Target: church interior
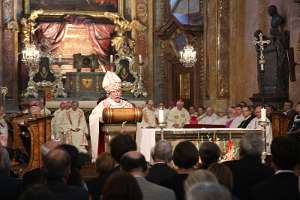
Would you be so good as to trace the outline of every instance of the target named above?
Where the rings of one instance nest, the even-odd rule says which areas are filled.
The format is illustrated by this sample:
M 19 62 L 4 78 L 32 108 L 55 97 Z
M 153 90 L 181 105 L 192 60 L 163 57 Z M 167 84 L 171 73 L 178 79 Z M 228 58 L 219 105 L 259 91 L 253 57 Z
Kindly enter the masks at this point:
M 0 7 L 0 199 L 91 199 L 111 200 L 118 199 L 133 200 L 172 199 L 176 200 L 229 199 L 253 200 L 264 199 L 300 199 L 300 108 L 300 0 L 75 0 L 1 0 Z

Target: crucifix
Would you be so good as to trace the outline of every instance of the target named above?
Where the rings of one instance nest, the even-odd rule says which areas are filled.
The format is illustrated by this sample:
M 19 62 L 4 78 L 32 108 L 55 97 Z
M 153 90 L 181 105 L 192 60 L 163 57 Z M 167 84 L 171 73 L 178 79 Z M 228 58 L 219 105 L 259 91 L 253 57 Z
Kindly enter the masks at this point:
M 270 44 L 271 41 L 269 40 L 263 40 L 263 33 L 260 32 L 258 36 L 259 38 L 257 39 L 256 37 L 256 39 L 253 43 L 259 47 L 259 53 L 260 51 L 259 58 L 259 62 L 261 71 L 264 71 L 264 65 L 266 61 L 265 60 L 264 54 L 263 54 L 265 46 L 266 45 Z

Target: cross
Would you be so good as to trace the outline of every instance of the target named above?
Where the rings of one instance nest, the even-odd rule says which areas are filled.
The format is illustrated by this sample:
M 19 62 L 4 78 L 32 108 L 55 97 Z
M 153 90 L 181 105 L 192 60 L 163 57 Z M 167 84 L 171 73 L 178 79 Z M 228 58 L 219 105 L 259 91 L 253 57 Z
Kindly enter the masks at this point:
M 264 49 L 264 45 L 266 45 L 270 44 L 271 41 L 269 40 L 263 40 L 263 34 L 260 32 L 258 36 L 260 37 L 253 42 L 255 44 L 253 45 L 258 45 L 259 47 L 260 54 L 259 57 L 259 63 L 261 67 L 261 71 L 264 71 L 264 65 L 266 61 L 265 60 L 263 53 Z

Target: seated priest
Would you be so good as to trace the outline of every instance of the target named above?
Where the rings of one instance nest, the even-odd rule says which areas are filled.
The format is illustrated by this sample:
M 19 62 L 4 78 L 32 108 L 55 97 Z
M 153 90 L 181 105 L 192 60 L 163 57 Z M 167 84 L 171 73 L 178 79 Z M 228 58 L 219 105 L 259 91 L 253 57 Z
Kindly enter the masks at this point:
M 170 128 L 180 128 L 184 127 L 185 124 L 189 124 L 190 120 L 190 115 L 188 111 L 184 108 L 184 103 L 182 100 L 178 100 L 176 104 L 176 107 L 173 108 L 169 111 L 167 121 L 167 126 Z
M 142 127 L 147 128 L 153 128 L 157 126 L 157 123 L 155 113 L 155 109 L 154 104 L 152 100 L 147 100 L 146 103 L 145 108 L 143 110 L 143 118 L 141 124 Z
M 104 150 L 104 137 L 103 133 L 99 138 L 99 122 L 103 123 L 102 113 L 103 113 L 104 108 L 133 108 L 133 105 L 127 101 L 122 99 L 121 96 L 122 95 L 121 80 L 114 72 L 107 71 L 103 79 L 102 85 L 104 89 L 108 95 L 108 97 L 101 101 L 100 102 L 92 111 L 92 112 L 89 117 L 89 122 L 91 139 L 92 157 L 93 161 L 95 161 L 98 155 L 98 150 L 99 140 L 100 138 L 100 142 L 102 150 Z

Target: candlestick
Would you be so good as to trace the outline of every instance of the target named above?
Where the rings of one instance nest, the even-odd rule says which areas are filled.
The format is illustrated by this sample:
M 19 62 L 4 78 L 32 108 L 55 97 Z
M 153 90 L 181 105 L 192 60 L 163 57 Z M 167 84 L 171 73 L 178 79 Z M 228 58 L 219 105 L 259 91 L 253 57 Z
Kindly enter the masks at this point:
M 267 109 L 263 108 L 261 110 L 261 121 L 266 121 L 266 110 Z

